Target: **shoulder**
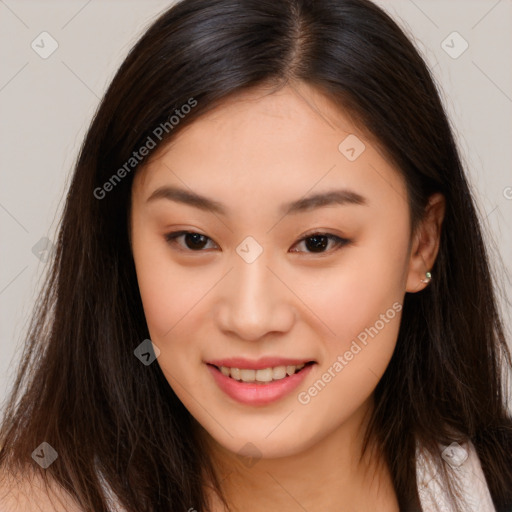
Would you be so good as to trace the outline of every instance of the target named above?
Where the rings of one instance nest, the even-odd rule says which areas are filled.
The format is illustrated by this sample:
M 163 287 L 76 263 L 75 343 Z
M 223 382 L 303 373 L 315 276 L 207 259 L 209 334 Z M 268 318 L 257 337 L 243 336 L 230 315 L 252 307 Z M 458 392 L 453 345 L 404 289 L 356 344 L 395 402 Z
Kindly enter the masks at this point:
M 21 475 L 17 477 L 7 474 L 4 470 L 0 470 L 0 512 L 84 512 L 66 491 L 56 484 L 50 485 L 48 490 L 42 477 L 36 474 L 26 475 Z

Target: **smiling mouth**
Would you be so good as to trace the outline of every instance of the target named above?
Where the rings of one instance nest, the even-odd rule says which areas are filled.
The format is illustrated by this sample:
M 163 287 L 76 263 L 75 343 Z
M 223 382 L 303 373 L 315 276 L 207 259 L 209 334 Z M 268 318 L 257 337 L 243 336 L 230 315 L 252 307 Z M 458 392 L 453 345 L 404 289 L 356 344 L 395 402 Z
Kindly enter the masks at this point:
M 256 384 L 265 384 L 286 379 L 304 370 L 307 366 L 311 366 L 314 362 L 310 361 L 299 365 L 278 366 L 255 370 L 256 369 L 247 369 L 233 368 L 208 364 L 227 377 L 240 382 Z

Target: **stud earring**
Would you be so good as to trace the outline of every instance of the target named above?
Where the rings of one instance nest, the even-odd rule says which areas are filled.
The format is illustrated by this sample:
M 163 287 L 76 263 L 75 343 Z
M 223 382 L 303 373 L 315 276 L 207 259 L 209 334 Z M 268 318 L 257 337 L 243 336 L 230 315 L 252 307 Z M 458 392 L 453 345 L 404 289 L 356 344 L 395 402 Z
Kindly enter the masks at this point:
M 422 279 L 421 282 L 428 284 L 430 281 L 432 277 L 431 273 L 427 271 L 425 274 L 426 278 L 427 279 Z

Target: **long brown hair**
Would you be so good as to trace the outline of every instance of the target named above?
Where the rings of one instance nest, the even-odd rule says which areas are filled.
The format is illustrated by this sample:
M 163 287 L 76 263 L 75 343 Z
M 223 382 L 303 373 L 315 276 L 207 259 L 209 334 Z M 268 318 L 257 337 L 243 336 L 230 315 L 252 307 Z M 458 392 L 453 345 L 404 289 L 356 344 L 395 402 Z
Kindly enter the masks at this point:
M 366 438 L 376 438 L 389 465 L 402 510 L 417 501 L 414 456 L 416 439 L 428 449 L 448 483 L 452 479 L 441 458 L 437 444 L 470 439 L 476 448 L 497 512 L 509 512 L 512 507 L 512 421 L 506 405 L 502 371 L 509 372 L 512 364 L 497 303 L 496 288 L 473 199 L 445 113 L 429 70 L 411 43 L 390 17 L 368 0 L 182 0 L 159 17 L 130 52 L 106 92 L 86 136 L 73 175 L 61 223 L 54 261 L 35 312 L 22 360 L 0 430 L 0 468 L 13 472 L 38 471 L 70 492 L 85 511 L 109 511 L 98 475 L 99 470 L 127 511 L 208 511 L 201 475 L 216 477 L 207 455 L 194 436 L 194 420 L 174 394 L 157 363 L 146 367 L 134 355 L 134 350 L 148 335 L 129 242 L 128 220 L 132 179 L 148 158 L 127 166 L 136 151 L 151 139 L 160 147 L 186 126 L 231 95 L 256 86 L 280 87 L 297 80 L 315 86 L 361 123 L 391 159 L 406 181 L 413 228 L 421 219 L 430 194 L 440 192 L 446 197 L 446 211 L 432 283 L 422 292 L 406 294 L 395 353 L 375 392 L 375 407 Z M 58 458 L 45 471 L 32 461 L 31 452 L 45 440 L 58 452 Z M 170 118 L 178 109 L 196 102 L 175 124 Z

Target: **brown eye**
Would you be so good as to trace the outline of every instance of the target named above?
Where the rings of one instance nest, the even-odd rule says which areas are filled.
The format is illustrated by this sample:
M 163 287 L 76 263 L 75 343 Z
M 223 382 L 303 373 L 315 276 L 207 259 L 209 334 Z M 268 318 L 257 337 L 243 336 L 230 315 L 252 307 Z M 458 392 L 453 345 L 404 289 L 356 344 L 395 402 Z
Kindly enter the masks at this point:
M 209 237 L 206 236 L 199 233 L 187 231 L 179 231 L 171 233 L 165 235 L 166 241 L 172 244 L 177 244 L 177 241 L 179 238 L 183 237 L 184 242 L 186 249 L 182 250 L 188 250 L 197 252 L 202 251 L 207 244 Z M 182 244 L 178 244 L 179 245 L 183 248 Z
M 329 233 L 313 233 L 299 240 L 299 243 L 304 243 L 306 248 L 306 252 L 315 253 L 324 253 L 330 251 L 325 251 L 326 247 L 328 247 L 330 241 L 334 246 L 334 251 L 350 243 L 352 240 L 345 239 Z M 291 250 L 294 252 L 303 252 L 301 251 Z

